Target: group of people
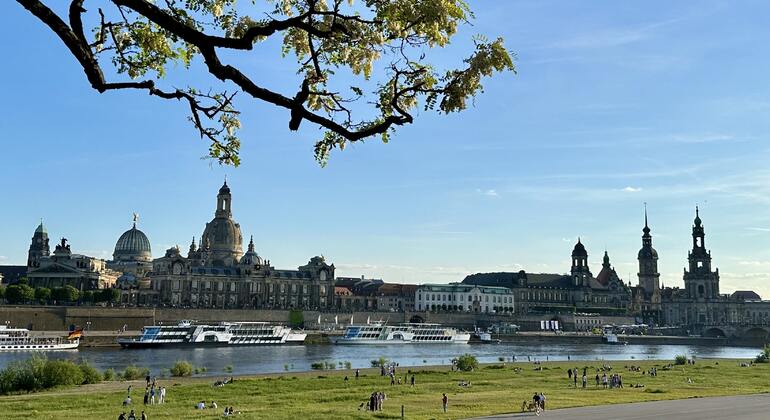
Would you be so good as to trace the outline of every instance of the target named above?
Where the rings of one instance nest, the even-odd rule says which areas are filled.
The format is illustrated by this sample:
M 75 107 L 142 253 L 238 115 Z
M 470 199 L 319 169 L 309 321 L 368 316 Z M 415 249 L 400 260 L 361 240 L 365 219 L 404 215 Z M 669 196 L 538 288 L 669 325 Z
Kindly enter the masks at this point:
M 622 375 L 615 373 L 608 376 L 608 372 L 611 371 L 611 367 L 605 365 L 601 369 L 596 369 L 594 380 L 596 387 L 602 386 L 604 388 L 623 388 Z M 581 382 L 582 388 L 586 388 L 588 382 L 587 367 L 584 367 L 581 376 L 578 375 L 578 368 L 568 369 L 568 379 L 572 381 L 576 389 L 578 386 L 578 379 Z M 655 367 L 650 370 L 650 376 L 657 376 L 657 370 Z
M 139 417 L 138 419 L 134 411 L 135 410 L 130 410 L 129 414 L 128 415 L 124 412 L 123 412 L 118 416 L 118 420 L 148 420 L 148 417 L 144 411 L 141 411 L 140 419 Z
M 368 411 L 382 411 L 383 402 L 387 399 L 386 394 L 380 391 L 376 391 L 370 394 L 369 400 L 363 403 L 359 406 L 359 410 L 364 408 Z

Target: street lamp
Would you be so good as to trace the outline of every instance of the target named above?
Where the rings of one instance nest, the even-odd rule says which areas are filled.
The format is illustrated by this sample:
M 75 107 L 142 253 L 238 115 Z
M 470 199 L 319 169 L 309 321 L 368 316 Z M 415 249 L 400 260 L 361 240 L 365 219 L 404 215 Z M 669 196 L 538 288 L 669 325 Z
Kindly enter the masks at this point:
M 90 329 L 91 321 L 87 321 L 86 325 L 87 323 L 87 326 L 86 331 L 90 332 Z

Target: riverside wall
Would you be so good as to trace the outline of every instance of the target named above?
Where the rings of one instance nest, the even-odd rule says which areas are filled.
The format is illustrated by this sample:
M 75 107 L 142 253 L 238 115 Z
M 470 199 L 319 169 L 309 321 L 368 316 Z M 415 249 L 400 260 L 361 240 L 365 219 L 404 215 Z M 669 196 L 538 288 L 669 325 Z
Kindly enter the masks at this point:
M 199 309 L 161 308 L 133 308 L 90 306 L 7 306 L 0 306 L 0 322 L 19 327 L 29 327 L 33 330 L 55 331 L 68 329 L 73 325 L 88 328 L 92 331 L 112 331 L 124 328 L 137 331 L 146 325 L 173 324 L 181 320 L 216 323 L 224 321 L 260 321 L 282 323 L 289 323 L 289 310 Z M 558 320 L 562 329 L 572 332 L 575 328 L 575 316 L 571 314 L 561 315 L 503 315 L 480 313 L 381 312 L 333 312 L 303 311 L 304 324 L 307 329 L 329 329 L 336 325 L 343 326 L 352 323 L 365 323 L 369 321 L 384 321 L 392 324 L 408 322 L 413 319 L 423 322 L 438 323 L 470 330 L 476 326 L 483 328 L 495 324 L 515 324 L 520 326 L 523 331 L 539 331 L 542 320 Z M 602 324 L 633 324 L 633 317 L 599 316 L 596 321 Z

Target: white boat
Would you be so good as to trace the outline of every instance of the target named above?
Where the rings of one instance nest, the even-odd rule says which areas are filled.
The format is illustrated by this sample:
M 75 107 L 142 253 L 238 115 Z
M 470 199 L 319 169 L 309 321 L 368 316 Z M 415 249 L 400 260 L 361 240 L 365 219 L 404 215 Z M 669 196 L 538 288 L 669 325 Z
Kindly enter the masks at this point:
M 80 331 L 76 331 L 68 335 L 72 338 L 67 338 L 60 336 L 31 336 L 29 330 L 24 328 L 10 328 L 5 325 L 0 325 L 0 351 L 42 351 L 65 350 L 77 349 L 80 339 Z
M 404 343 L 423 344 L 466 344 L 470 339 L 470 333 L 462 332 L 450 327 L 445 327 L 439 324 L 413 323 L 394 325 L 386 325 L 382 322 L 364 325 L 352 325 L 347 327 L 343 335 L 335 340 L 335 344 L 369 345 L 386 344 L 400 344 Z
M 157 326 L 145 326 L 142 331 L 142 335 L 137 338 L 122 338 L 117 340 L 120 345 L 125 348 L 139 348 L 173 346 L 241 346 L 264 345 L 303 344 L 307 334 L 303 332 L 294 331 L 288 327 L 261 322 L 223 322 L 217 325 L 195 324 L 189 321 L 181 321 L 177 325 Z
M 604 334 L 603 339 L 604 343 L 608 344 L 617 345 L 625 345 L 628 343 L 627 342 L 619 340 L 617 335 L 612 333 L 608 333 Z

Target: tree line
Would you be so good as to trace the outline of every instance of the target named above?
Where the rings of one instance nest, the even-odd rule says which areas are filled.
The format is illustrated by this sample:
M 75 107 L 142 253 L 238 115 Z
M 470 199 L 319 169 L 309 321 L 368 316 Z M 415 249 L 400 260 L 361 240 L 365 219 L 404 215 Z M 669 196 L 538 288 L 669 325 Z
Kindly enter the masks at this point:
M 74 287 L 69 285 L 61 287 L 50 288 L 44 287 L 30 287 L 25 279 L 21 279 L 18 283 L 4 287 L 0 286 L 0 300 L 4 299 L 8 304 L 26 304 L 37 303 L 42 304 L 81 303 L 102 303 L 100 302 L 113 303 L 119 301 L 120 297 L 120 292 L 116 289 L 102 289 L 81 291 Z

